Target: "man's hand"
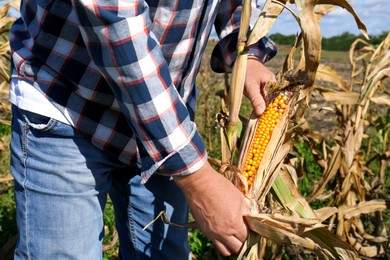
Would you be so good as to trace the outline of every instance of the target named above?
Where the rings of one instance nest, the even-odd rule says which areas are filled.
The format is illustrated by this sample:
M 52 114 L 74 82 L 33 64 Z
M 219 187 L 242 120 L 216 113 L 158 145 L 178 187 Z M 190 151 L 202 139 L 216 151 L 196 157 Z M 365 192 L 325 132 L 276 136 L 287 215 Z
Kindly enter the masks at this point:
M 216 172 L 208 163 L 198 171 L 189 175 L 181 177 L 175 177 L 174 179 L 185 195 L 191 212 L 197 223 L 200 229 L 215 245 L 220 252 L 226 256 L 239 252 L 248 235 L 248 231 L 242 216 L 249 212 L 243 195 L 235 186 L 224 177 Z
M 244 93 L 247 97 L 251 103 L 253 108 L 256 115 L 259 116 L 263 113 L 266 107 L 265 99 L 264 85 L 269 81 L 275 81 L 275 76 L 268 68 L 263 65 L 257 57 L 253 56 L 249 56 L 248 59 L 247 70 L 244 89 Z

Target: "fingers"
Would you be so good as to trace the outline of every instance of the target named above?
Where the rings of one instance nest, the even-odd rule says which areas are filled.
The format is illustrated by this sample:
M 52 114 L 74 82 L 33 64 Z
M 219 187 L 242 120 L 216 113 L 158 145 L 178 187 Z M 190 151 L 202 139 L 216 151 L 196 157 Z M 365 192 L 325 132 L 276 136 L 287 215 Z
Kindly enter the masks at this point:
M 233 236 L 231 236 L 229 240 L 224 242 L 226 243 L 224 244 L 217 240 L 213 240 L 214 244 L 220 253 L 225 256 L 229 256 L 236 253 L 239 253 L 242 247 L 243 243 L 235 237 Z
M 261 96 L 259 91 L 259 94 L 255 94 L 250 97 L 250 101 L 252 106 L 254 110 L 254 113 L 258 116 L 262 115 L 264 113 L 266 106 L 265 101 L 262 95 Z
M 217 240 L 215 240 L 213 241 L 215 246 L 220 253 L 225 256 L 229 256 L 233 254 L 234 252 L 223 244 Z
M 235 235 L 232 235 L 226 238 L 226 236 L 223 241 L 224 242 L 220 242 L 223 240 L 214 239 L 213 241 L 216 247 L 219 251 L 219 252 L 225 256 L 228 256 L 236 253 L 236 254 L 240 252 L 244 243 L 246 240 L 248 236 L 248 231 L 247 227 L 243 221 L 237 228 L 237 231 Z
M 245 94 L 250 101 L 254 110 L 254 113 L 258 116 L 262 115 L 266 107 L 266 104 L 264 99 L 265 95 L 264 88 L 267 82 L 275 82 L 276 80 L 275 75 L 256 58 L 248 59 L 248 67 L 245 82 Z

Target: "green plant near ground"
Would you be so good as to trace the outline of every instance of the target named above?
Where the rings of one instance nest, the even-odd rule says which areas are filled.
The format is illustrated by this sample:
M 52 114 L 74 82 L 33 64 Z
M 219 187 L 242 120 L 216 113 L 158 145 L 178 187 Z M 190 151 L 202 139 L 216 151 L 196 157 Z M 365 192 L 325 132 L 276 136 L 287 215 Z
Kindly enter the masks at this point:
M 311 193 L 313 189 L 313 185 L 314 181 L 319 179 L 322 174 L 322 170 L 313 155 L 309 145 L 305 142 L 301 141 L 294 146 L 294 150 L 296 151 L 298 159 L 297 163 L 301 168 L 302 177 L 300 176 L 299 186 L 299 190 L 301 190 L 304 197 L 307 197 Z
M 108 199 L 105 209 L 104 214 L 105 235 L 103 241 L 103 259 L 106 260 L 117 259 L 118 251 L 118 237 L 116 232 L 115 223 L 115 216 L 113 204 L 112 204 L 110 199 Z
M 16 226 L 15 213 L 15 204 L 13 198 L 13 189 L 7 185 L 0 185 L 0 197 L 1 195 L 0 202 L 0 246 L 5 245 L 11 237 L 15 235 L 17 230 Z
M 189 233 L 189 239 L 188 237 L 190 249 L 193 255 L 198 259 L 205 259 L 209 250 L 212 245 L 212 243 L 203 235 L 199 229 L 191 229 Z

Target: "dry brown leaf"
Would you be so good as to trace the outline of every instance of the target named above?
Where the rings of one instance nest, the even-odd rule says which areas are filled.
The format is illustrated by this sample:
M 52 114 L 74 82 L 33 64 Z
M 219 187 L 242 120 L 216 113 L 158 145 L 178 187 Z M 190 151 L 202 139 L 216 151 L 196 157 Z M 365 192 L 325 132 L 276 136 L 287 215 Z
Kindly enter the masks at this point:
M 320 222 L 322 222 L 334 215 L 338 212 L 338 209 L 335 207 L 325 207 L 315 210 L 314 211 L 318 218 L 319 218 Z
M 316 80 L 322 80 L 328 82 L 334 83 L 335 84 L 341 89 L 347 91 L 348 89 L 346 82 L 344 80 L 340 74 L 335 70 L 329 66 L 321 64 L 320 64 L 318 68 L 316 76 Z
M 335 90 L 329 89 L 320 88 L 316 88 L 317 91 L 324 97 L 326 101 L 335 102 L 336 102 L 343 105 L 354 105 L 358 103 L 359 98 L 359 94 L 355 92 L 343 92 Z
M 366 214 L 378 211 L 382 211 L 386 209 L 386 204 L 384 201 L 376 200 L 370 200 L 372 201 L 367 201 L 361 202 L 358 204 L 352 207 L 350 207 L 344 211 L 344 218 L 346 219 L 350 219 L 354 217 L 358 216 L 361 214 Z
M 341 148 L 340 146 L 336 146 L 332 148 L 332 151 L 329 157 L 328 169 L 324 169 L 324 171 L 323 175 L 321 178 L 315 186 L 310 196 L 308 201 L 310 202 L 316 199 L 317 196 L 321 194 L 324 190 L 329 181 L 336 175 L 340 167 L 341 163 Z
M 283 10 L 283 6 L 274 2 L 270 0 L 267 0 L 264 4 L 262 9 L 262 13 L 261 14 L 257 20 L 251 33 L 248 39 L 247 45 L 248 44 L 249 45 L 253 44 L 257 42 L 268 33 L 275 21 L 278 16 Z M 278 2 L 284 3 L 285 5 L 286 1 L 287 0 L 281 0 Z
M 333 5 L 318 5 L 316 8 L 315 13 L 319 16 L 319 20 L 322 19 L 323 16 L 329 13 L 337 7 Z
M 303 238 L 293 233 L 272 225 L 268 223 L 267 224 L 256 218 L 248 216 L 243 216 L 246 222 L 251 230 L 262 236 L 272 240 L 279 244 L 287 244 L 299 246 L 313 250 L 319 250 L 318 246 L 311 240 Z
M 308 88 L 312 86 L 314 82 L 316 73 L 319 63 L 321 52 L 321 45 L 322 37 L 320 28 L 319 24 L 317 20 L 317 16 L 314 11 L 314 8 L 317 3 L 317 0 L 295 0 L 295 3 L 299 12 L 299 16 L 301 21 L 300 25 L 303 32 L 304 49 L 305 61 L 305 74 L 306 78 L 305 87 Z
M 336 5 L 341 7 L 345 9 L 353 15 L 355 19 L 355 21 L 358 27 L 367 40 L 369 38 L 366 27 L 359 17 L 355 12 L 351 5 L 345 0 L 319 0 L 318 3 L 319 4 L 325 4 Z

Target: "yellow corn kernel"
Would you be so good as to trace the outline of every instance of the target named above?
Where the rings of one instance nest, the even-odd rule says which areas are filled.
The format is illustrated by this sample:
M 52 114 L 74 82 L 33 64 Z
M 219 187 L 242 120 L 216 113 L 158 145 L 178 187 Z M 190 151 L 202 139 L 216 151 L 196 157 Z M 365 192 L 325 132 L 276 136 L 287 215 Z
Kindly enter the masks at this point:
M 268 105 L 265 111 L 259 120 L 258 125 L 251 144 L 249 150 L 243 169 L 243 175 L 247 178 L 248 188 L 252 185 L 260 163 L 263 157 L 264 153 L 276 124 L 284 112 L 288 102 L 288 97 L 283 94 L 279 94 L 279 96 L 274 99 L 272 103 Z

